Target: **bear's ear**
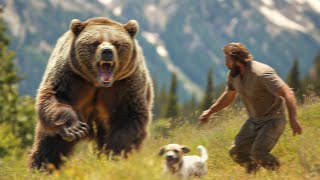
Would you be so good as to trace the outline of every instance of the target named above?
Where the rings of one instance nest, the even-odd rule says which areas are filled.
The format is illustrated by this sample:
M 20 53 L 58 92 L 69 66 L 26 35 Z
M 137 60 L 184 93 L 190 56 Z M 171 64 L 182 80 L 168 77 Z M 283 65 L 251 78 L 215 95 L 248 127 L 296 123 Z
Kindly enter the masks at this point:
M 70 29 L 75 35 L 79 35 L 85 27 L 86 25 L 87 24 L 82 22 L 78 19 L 73 19 L 70 24 Z
M 124 26 L 127 31 L 130 35 L 132 37 L 134 37 L 139 30 L 139 25 L 137 21 L 135 20 L 131 20 L 127 22 Z

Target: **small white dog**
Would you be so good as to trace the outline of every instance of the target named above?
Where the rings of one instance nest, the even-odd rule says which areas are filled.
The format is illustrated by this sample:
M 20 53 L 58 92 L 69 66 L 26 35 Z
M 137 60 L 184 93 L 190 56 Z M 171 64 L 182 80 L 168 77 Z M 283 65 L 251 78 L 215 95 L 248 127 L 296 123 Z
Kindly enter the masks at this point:
M 207 169 L 205 161 L 207 161 L 208 157 L 208 155 L 206 149 L 202 146 L 201 145 L 197 147 L 200 151 L 201 153 L 201 157 L 196 155 L 184 156 L 184 154 L 190 152 L 189 148 L 185 146 L 177 144 L 169 144 L 165 146 L 160 150 L 159 155 L 164 155 L 166 163 L 165 164 L 164 173 L 170 173 L 177 176 L 181 177 L 185 179 L 192 177 L 201 177 L 205 175 L 207 171 Z

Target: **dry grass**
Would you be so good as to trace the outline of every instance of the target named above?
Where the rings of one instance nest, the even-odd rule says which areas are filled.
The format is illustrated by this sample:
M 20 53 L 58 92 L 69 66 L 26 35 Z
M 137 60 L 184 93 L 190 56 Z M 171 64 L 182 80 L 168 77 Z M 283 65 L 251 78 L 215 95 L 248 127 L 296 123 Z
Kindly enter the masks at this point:
M 303 135 L 299 136 L 293 137 L 288 124 L 285 132 L 272 152 L 282 161 L 282 166 L 279 172 L 269 172 L 262 170 L 254 176 L 245 174 L 243 169 L 232 161 L 227 153 L 234 137 L 243 123 L 246 117 L 244 110 L 227 109 L 213 118 L 211 122 L 205 125 L 182 123 L 178 124 L 175 129 L 170 129 L 171 125 L 164 119 L 152 123 L 151 131 L 152 135 L 146 140 L 142 149 L 138 152 L 134 152 L 127 160 L 113 161 L 107 161 L 106 158 L 97 158 L 93 143 L 82 142 L 77 148 L 75 153 L 67 162 L 61 171 L 57 171 L 50 175 L 35 173 L 31 173 L 26 167 L 26 155 L 21 158 L 11 157 L 7 157 L 0 162 L 0 179 L 89 179 L 103 179 L 122 180 L 126 179 L 135 180 L 149 180 L 176 179 L 173 177 L 161 175 L 163 159 L 157 155 L 159 150 L 164 144 L 173 143 L 183 144 L 189 146 L 192 150 L 190 154 L 199 154 L 196 146 L 200 144 L 204 145 L 208 150 L 209 156 L 208 163 L 209 173 L 203 178 L 208 180 L 217 179 L 293 179 L 320 179 L 320 142 L 318 139 L 320 135 L 320 101 L 310 103 L 299 108 L 299 118 L 303 125 L 304 131 Z

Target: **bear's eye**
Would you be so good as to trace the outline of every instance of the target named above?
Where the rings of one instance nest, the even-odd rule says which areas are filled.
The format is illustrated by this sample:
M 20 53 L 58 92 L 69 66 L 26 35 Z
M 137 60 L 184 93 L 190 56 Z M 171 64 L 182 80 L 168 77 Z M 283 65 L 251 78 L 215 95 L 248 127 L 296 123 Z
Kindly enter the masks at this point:
M 113 45 L 117 48 L 115 49 L 120 49 L 122 45 L 120 45 L 122 44 L 118 42 L 114 42 Z
M 92 46 L 96 47 L 101 44 L 100 43 L 99 41 L 95 41 L 91 43 Z
M 98 41 L 91 41 L 93 42 L 88 42 L 83 44 L 85 47 L 86 45 L 87 50 L 90 51 L 95 51 L 100 44 L 100 42 Z
M 129 45 L 126 43 L 114 42 L 113 45 L 117 48 L 115 49 L 121 50 L 125 50 Z

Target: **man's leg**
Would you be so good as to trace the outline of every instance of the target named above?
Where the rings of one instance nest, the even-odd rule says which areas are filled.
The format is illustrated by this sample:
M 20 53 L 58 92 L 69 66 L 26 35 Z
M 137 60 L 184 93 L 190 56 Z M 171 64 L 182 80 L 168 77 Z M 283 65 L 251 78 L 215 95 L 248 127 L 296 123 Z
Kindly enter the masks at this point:
M 273 148 L 276 144 L 279 138 L 284 131 L 285 126 L 286 122 L 284 118 L 282 119 L 274 119 L 269 121 L 262 125 L 258 132 L 258 134 L 253 144 L 251 151 L 252 156 L 256 163 L 269 170 L 275 170 L 279 169 L 280 165 L 280 163 L 278 159 L 271 154 L 270 153 Z
M 234 143 L 229 152 L 230 155 L 233 160 L 240 165 L 246 168 L 247 173 L 253 173 L 257 171 L 259 167 L 258 167 L 256 163 L 252 160 L 250 152 L 255 138 L 257 134 L 255 126 L 251 121 L 247 120 L 235 138 Z

